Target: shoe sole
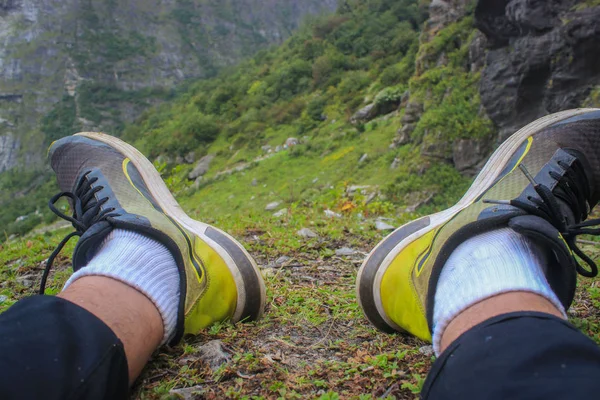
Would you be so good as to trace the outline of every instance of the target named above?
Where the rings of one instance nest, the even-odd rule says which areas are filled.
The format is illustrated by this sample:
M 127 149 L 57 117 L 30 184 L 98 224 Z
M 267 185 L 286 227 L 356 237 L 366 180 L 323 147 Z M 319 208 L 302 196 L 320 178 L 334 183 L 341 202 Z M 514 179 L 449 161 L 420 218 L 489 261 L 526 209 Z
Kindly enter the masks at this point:
M 380 288 L 382 279 L 390 264 L 407 245 L 431 231 L 445 224 L 457 214 L 475 201 L 494 183 L 514 154 L 527 138 L 552 125 L 576 116 L 599 110 L 595 109 L 575 109 L 552 114 L 541 118 L 524 127 L 512 135 L 494 152 L 469 189 L 459 202 L 452 207 L 442 211 L 413 221 L 397 229 L 380 242 L 371 252 L 359 270 L 357 276 L 356 295 L 364 314 L 373 325 L 384 332 L 392 333 L 396 331 L 401 332 L 406 331 L 386 316 L 381 300 Z
M 266 299 L 266 288 L 260 272 L 254 260 L 240 243 L 228 234 L 212 226 L 190 218 L 182 209 L 163 181 L 158 172 L 146 157 L 132 146 L 115 137 L 101 133 L 89 132 L 82 132 L 75 135 L 86 137 L 109 145 L 131 160 L 132 164 L 137 168 L 150 192 L 157 203 L 167 215 L 189 231 L 196 235 L 216 251 L 225 261 L 235 281 L 237 289 L 237 305 L 232 321 L 252 321 L 261 318 L 264 311 Z

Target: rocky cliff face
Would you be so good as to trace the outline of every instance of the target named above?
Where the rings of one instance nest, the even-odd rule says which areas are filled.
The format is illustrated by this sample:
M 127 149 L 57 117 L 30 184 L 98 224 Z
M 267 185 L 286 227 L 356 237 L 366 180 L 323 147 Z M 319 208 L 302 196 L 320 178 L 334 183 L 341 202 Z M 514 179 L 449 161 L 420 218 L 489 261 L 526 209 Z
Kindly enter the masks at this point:
M 595 1 L 551 0 L 500 0 L 496 1 L 479 1 L 475 10 L 476 26 L 486 35 L 489 44 L 486 65 L 483 71 L 480 89 L 482 103 L 499 129 L 499 140 L 502 140 L 525 124 L 543 115 L 566 109 L 578 107 L 586 104 L 586 99 L 593 95 L 600 82 L 600 3 Z
M 19 140 L 14 138 L 12 135 L 5 135 L 0 137 L 0 172 L 10 169 L 16 166 L 17 160 L 17 156 L 19 145 Z
M 450 162 L 462 173 L 476 174 L 494 147 L 494 142 L 499 143 L 526 124 L 544 115 L 566 109 L 587 106 L 600 106 L 600 1 L 552 0 L 432 0 L 429 6 L 429 18 L 423 27 L 420 40 L 420 49 L 415 62 L 416 68 L 400 129 L 393 146 L 411 142 L 421 145 L 421 155 L 435 159 Z M 451 123 L 465 107 L 471 107 L 469 117 L 481 119 L 479 124 L 466 124 L 467 118 L 458 124 Z M 461 97 L 466 97 L 471 100 L 458 107 Z M 469 85 L 478 85 L 478 92 L 469 90 Z M 440 117 L 445 110 L 449 111 L 445 118 Z
M 209 76 L 222 67 L 233 64 L 263 47 L 283 41 L 307 14 L 315 14 L 334 10 L 337 0 L 230 0 L 226 1 L 206 0 L 0 0 L 0 170 L 13 167 L 17 161 L 17 149 L 27 149 L 29 162 L 39 160 L 44 141 L 51 140 L 79 129 L 99 129 L 115 132 L 126 122 L 132 121 L 148 106 L 169 97 L 173 86 L 187 79 Z

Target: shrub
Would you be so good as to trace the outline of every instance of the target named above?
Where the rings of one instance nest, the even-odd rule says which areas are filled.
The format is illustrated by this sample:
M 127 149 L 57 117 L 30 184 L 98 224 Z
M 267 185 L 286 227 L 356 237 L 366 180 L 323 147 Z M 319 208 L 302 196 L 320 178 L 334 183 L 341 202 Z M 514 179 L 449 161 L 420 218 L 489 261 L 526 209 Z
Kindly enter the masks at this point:
M 365 88 L 370 84 L 371 80 L 368 72 L 364 71 L 350 71 L 344 74 L 343 78 L 338 86 L 338 91 L 341 96 L 348 96 L 353 95 Z
M 313 85 L 316 87 L 320 87 L 335 86 L 341 79 L 341 72 L 345 70 L 348 65 L 348 62 L 343 54 L 335 50 L 330 50 L 316 59 L 312 67 L 312 71 Z
M 65 94 L 62 98 L 47 115 L 42 118 L 41 123 L 41 130 L 45 137 L 47 143 L 50 143 L 63 137 L 76 133 L 78 125 L 76 122 L 76 114 L 75 99 L 72 97 Z
M 326 99 L 320 96 L 312 99 L 307 105 L 306 110 L 307 114 L 312 120 L 317 121 L 321 121 L 322 119 L 324 109 L 327 103 Z
M 388 87 L 379 92 L 375 97 L 374 102 L 376 106 L 382 106 L 395 103 L 400 103 L 402 96 L 405 91 L 404 87 L 397 86 L 393 87 Z

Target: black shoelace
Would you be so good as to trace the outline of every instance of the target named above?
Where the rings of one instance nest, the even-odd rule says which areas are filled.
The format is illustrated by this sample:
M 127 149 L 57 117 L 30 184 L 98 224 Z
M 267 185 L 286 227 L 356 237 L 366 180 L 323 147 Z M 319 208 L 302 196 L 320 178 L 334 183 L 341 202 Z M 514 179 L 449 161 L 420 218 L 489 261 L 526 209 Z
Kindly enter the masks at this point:
M 558 182 L 554 192 L 545 185 L 537 183 L 523 164 L 518 166 L 530 182 L 533 188 L 539 197 L 527 196 L 528 203 L 517 198 L 509 201 L 483 200 L 486 203 L 516 206 L 529 214 L 543 218 L 548 221 L 560 232 L 571 251 L 588 265 L 589 270 L 581 266 L 575 258 L 576 269 L 579 274 L 586 277 L 595 277 L 598 273 L 598 268 L 594 261 L 584 253 L 577 245 L 576 240 L 578 235 L 600 235 L 600 229 L 589 229 L 589 227 L 600 225 L 600 219 L 595 219 L 576 224 L 568 225 L 558 200 L 562 200 L 570 206 L 575 216 L 580 216 L 583 222 L 590 212 L 587 200 L 590 196 L 589 184 L 581 163 L 575 163 L 571 167 L 559 161 L 558 164 L 566 171 L 563 176 L 551 171 L 550 176 Z
M 44 294 L 48 276 L 55 259 L 70 239 L 75 236 L 82 236 L 91 226 L 108 218 L 118 216 L 121 214 L 114 213 L 115 209 L 111 208 L 101 211 L 101 207 L 110 199 L 108 197 L 96 199 L 95 194 L 103 189 L 103 186 L 92 187 L 91 185 L 98 181 L 97 177 L 86 179 L 91 171 L 87 171 L 80 179 L 76 187 L 75 192 L 61 192 L 51 198 L 48 205 L 51 211 L 61 218 L 71 222 L 75 230 L 67 235 L 58 245 L 49 257 L 46 264 L 41 280 L 39 293 Z M 72 216 L 68 216 L 56 208 L 55 203 L 63 197 L 71 199 L 73 210 Z

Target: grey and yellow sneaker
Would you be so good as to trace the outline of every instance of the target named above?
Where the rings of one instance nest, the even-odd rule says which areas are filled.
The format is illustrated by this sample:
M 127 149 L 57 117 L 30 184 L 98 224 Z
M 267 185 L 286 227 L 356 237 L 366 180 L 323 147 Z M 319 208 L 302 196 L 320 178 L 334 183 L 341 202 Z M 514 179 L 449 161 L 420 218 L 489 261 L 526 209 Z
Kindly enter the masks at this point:
M 137 149 L 114 137 L 99 133 L 81 133 L 55 141 L 49 149 L 49 159 L 62 191 L 50 201 L 50 207 L 60 216 L 70 221 L 77 230 L 64 239 L 50 258 L 42 282 L 42 294 L 48 272 L 55 256 L 70 237 L 80 236 L 73 255 L 73 267 L 75 271 L 87 265 L 103 238 L 114 228 L 131 230 L 148 236 L 164 244 L 172 253 L 177 263 L 181 279 L 177 332 L 172 342 L 177 343 L 186 332 L 194 334 L 218 321 L 251 321 L 261 317 L 265 303 L 265 286 L 261 275 L 253 259 L 239 243 L 227 234 L 212 226 L 192 219 L 184 213 L 151 163 Z M 69 197 L 73 210 L 73 216 L 64 215 L 53 205 L 61 197 Z
M 575 241 L 577 235 L 586 233 L 599 234 L 600 230 L 588 230 L 589 226 L 600 224 L 600 219 L 583 223 L 600 198 L 600 109 L 577 109 L 546 116 L 528 125 L 507 139 L 491 157 L 466 194 L 456 205 L 444 211 L 418 219 L 399 228 L 378 244 L 361 267 L 357 280 L 357 296 L 365 315 L 376 327 L 387 332 L 404 331 L 426 340 L 431 340 L 433 304 L 437 283 L 441 270 L 452 251 L 468 238 L 491 230 L 508 227 L 540 243 L 548 252 L 549 266 L 546 279 L 567 310 L 573 300 L 577 273 L 586 276 L 595 276 L 598 271 L 593 261 L 579 250 Z M 576 260 L 573 252 L 588 264 L 588 269 L 583 268 Z

